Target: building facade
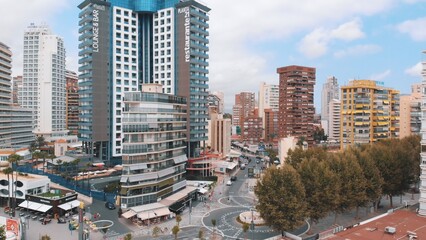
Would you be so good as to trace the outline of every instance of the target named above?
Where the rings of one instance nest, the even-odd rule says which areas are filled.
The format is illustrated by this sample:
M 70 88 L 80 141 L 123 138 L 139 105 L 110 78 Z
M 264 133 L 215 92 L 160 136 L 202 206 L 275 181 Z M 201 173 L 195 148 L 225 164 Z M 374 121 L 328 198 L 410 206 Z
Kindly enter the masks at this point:
M 336 99 L 332 99 L 328 105 L 329 109 L 328 114 L 329 112 L 328 121 L 326 121 L 328 125 L 326 134 L 328 135 L 328 140 L 335 141 L 339 141 L 340 139 L 340 109 L 341 105 L 340 100 Z
M 313 128 L 315 110 L 314 105 L 314 88 L 316 77 L 316 70 L 315 68 L 292 65 L 276 69 L 279 76 L 279 121 L 278 119 L 279 138 L 291 136 L 298 138 L 304 138 L 310 146 L 314 141 L 313 137 L 314 127 Z
M 415 92 L 408 95 L 401 95 L 400 98 L 400 138 L 404 138 L 413 134 L 420 134 L 421 124 L 421 93 L 415 93 Z
M 76 73 L 68 70 L 66 72 L 66 128 L 69 132 L 70 135 L 77 135 L 78 133 L 78 123 L 79 119 L 78 114 L 79 103 L 78 88 L 78 77 Z
M 84 144 L 86 152 L 94 155 L 103 160 L 111 158 L 121 158 L 123 137 L 122 124 L 122 115 L 123 97 L 125 92 L 141 90 L 143 83 L 161 83 L 163 93 L 188 97 L 188 117 L 187 136 L 188 156 L 198 156 L 201 142 L 206 140 L 207 128 L 208 62 L 208 32 L 209 8 L 195 1 L 185 1 L 173 0 L 169 1 L 115 0 L 100 1 L 94 0 L 86 0 L 80 4 L 80 67 L 79 84 L 80 103 L 80 121 L 79 130 L 80 138 Z
M 419 186 L 420 194 L 419 203 L 418 214 L 422 216 L 426 216 L 426 94 L 425 96 L 426 90 L 426 61 L 422 61 L 422 81 L 421 90 L 422 96 L 421 113 L 422 111 L 421 120 L 422 123 L 421 128 L 421 150 L 420 157 L 421 155 L 420 167 L 421 171 L 420 176 L 420 188 Z M 423 51 L 423 54 L 426 54 L 426 51 Z
M 28 147 L 34 139 L 34 135 L 32 132 L 32 111 L 28 109 L 24 109 L 12 103 L 11 77 L 12 59 L 12 53 L 7 45 L 0 42 L 0 120 L 2 123 L 0 127 L 0 148 L 15 148 Z
M 340 142 L 341 148 L 355 144 L 366 144 L 375 142 L 383 139 L 399 137 L 399 108 L 400 106 L 399 91 L 381 86 L 378 82 L 370 80 L 353 80 L 346 86 L 342 86 L 341 91 L 341 114 L 340 125 L 341 123 Z
M 278 138 L 278 112 L 271 109 L 266 109 L 265 108 L 264 113 L 262 120 L 263 128 L 264 135 L 263 133 L 263 139 L 267 142 L 273 142 L 277 140 Z
M 231 120 L 229 119 L 224 119 L 221 117 L 218 118 L 210 120 L 212 121 L 211 140 L 211 147 L 213 151 L 218 153 L 223 157 L 224 157 L 229 154 L 229 153 L 231 149 Z
M 328 76 L 326 83 L 323 84 L 321 100 L 321 120 L 329 120 L 329 103 L 334 99 L 339 99 L 339 87 L 338 82 L 336 77 L 332 76 L 330 76 L 329 78 Z
M 143 88 L 144 92 L 129 92 L 124 95 L 123 128 L 124 135 L 123 148 L 123 173 L 121 179 L 121 204 L 123 208 L 127 208 L 146 204 L 155 203 L 174 193 L 186 187 L 186 181 L 184 176 L 187 159 L 185 152 L 186 146 L 185 142 L 186 122 L 186 98 L 163 94 L 161 85 L 154 84 L 150 85 L 148 84 Z
M 262 135 L 263 137 L 262 118 L 251 115 L 253 116 L 246 117 L 243 126 L 243 130 L 242 132 L 241 139 L 247 143 L 248 144 L 257 144 L 259 143 L 263 140 Z
M 15 76 L 17 77 L 13 77 L 13 82 L 12 80 L 13 85 L 12 92 L 12 96 L 13 104 L 18 105 L 19 105 L 19 92 L 22 87 L 22 85 L 23 77 L 21 76 Z
M 0 136 L 1 134 L 0 143 L 0 148 L 5 148 L 11 146 L 11 135 L 12 135 L 10 110 L 12 102 L 11 99 L 11 83 L 12 53 L 7 45 L 0 42 L 0 111 L 0 118 L 2 123 L 0 126 Z
M 32 24 L 24 31 L 24 44 L 23 85 L 18 97 L 20 105 L 24 108 L 33 109 L 34 133 L 40 136 L 44 136 L 47 141 L 51 138 L 66 136 L 67 132 L 65 126 L 66 111 L 65 106 L 66 89 L 65 86 L 65 51 L 63 39 L 58 36 L 53 34 L 47 26 L 41 25 L 39 26 Z
M 242 92 L 235 95 L 235 104 L 233 108 L 236 111 L 233 111 L 233 119 L 238 120 L 238 123 L 233 121 L 233 126 L 239 126 L 242 133 L 244 130 L 244 123 L 246 118 L 252 115 L 255 109 L 255 93 L 249 92 Z M 238 114 L 238 116 L 234 115 Z
M 260 85 L 258 99 L 258 109 L 259 117 L 261 117 L 263 122 L 263 127 L 264 131 L 263 136 L 264 139 L 270 139 L 269 132 L 267 134 L 266 130 L 271 128 L 266 126 L 268 123 L 265 115 L 268 108 L 268 113 L 270 114 L 269 110 L 270 110 L 278 116 L 279 106 L 279 85 L 267 84 L 263 82 Z
M 224 93 L 220 91 L 214 91 L 210 94 L 215 95 L 218 102 L 218 113 L 220 114 L 224 114 Z

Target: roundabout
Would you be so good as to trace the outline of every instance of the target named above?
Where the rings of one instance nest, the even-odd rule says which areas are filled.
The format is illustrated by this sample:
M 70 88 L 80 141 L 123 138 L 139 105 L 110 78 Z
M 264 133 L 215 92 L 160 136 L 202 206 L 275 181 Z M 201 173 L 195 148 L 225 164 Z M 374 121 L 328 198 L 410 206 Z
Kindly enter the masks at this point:
M 216 234 L 222 235 L 226 239 L 234 239 L 248 237 L 256 239 L 266 239 L 275 236 L 279 235 L 282 233 L 273 230 L 267 226 L 262 225 L 260 226 L 255 226 L 254 230 L 248 230 L 245 234 L 243 231 L 242 224 L 236 219 L 241 216 L 242 213 L 245 217 L 245 213 L 250 213 L 251 218 L 251 213 L 250 208 L 238 206 L 230 206 L 228 207 L 217 209 L 209 212 L 204 215 L 202 219 L 202 224 L 206 227 L 211 231 L 215 230 Z M 291 233 L 297 235 L 302 233 L 306 231 L 308 227 L 306 223 L 298 229 L 291 231 Z M 216 226 L 213 228 L 212 219 L 216 220 Z M 249 220 L 246 217 L 245 221 Z

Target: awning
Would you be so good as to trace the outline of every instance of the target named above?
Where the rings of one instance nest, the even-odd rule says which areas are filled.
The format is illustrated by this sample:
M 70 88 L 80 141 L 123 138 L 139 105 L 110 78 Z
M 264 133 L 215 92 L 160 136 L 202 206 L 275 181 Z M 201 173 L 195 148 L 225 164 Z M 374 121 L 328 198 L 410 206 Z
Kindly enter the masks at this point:
M 129 177 L 125 176 L 122 176 L 120 180 L 121 183 L 126 183 Z
M 42 207 L 43 204 L 38 203 L 29 201 L 31 202 L 31 203 L 28 208 L 32 210 L 38 211 L 37 210 L 41 207 Z
M 186 155 L 183 155 L 173 158 L 175 164 L 178 164 L 184 162 L 188 160 Z
M 150 172 L 148 173 L 144 173 L 136 175 L 130 176 L 129 179 L 130 182 L 135 182 L 143 180 L 150 180 L 157 179 L 158 177 L 157 172 Z
M 147 169 L 147 165 L 146 163 L 142 163 L 140 164 L 134 164 L 130 165 L 130 170 L 136 170 L 143 169 Z
M 199 188 L 201 189 L 198 189 L 198 192 L 202 194 L 204 194 L 208 192 L 209 191 L 203 188 Z
M 18 207 L 29 208 L 30 202 L 26 200 L 24 201 L 18 205 L 20 206 Z
M 233 163 L 229 163 L 226 168 L 231 170 L 235 168 L 235 167 L 239 164 L 235 163 L 231 162 Z
M 163 170 L 162 170 L 158 172 L 158 177 L 160 178 L 174 173 L 174 171 L 175 173 L 174 168 L 168 168 Z
M 62 204 L 58 206 L 60 208 L 66 211 L 79 206 L 80 205 L 80 201 L 78 200 L 73 200 L 73 201 Z
M 180 214 L 183 210 L 185 206 L 184 202 L 182 201 L 178 201 L 180 202 L 176 202 L 169 207 L 170 211 L 171 211 L 176 214 Z
M 37 211 L 43 212 L 44 213 L 48 211 L 48 210 L 52 208 L 52 206 L 47 205 L 43 204 Z
M 158 209 L 150 210 L 142 212 L 141 212 L 137 214 L 138 218 L 139 218 L 142 220 L 150 219 L 162 216 L 165 216 L 170 214 L 170 212 L 168 208 L 162 208 Z
M 137 213 L 134 211 L 130 209 L 130 210 L 122 214 L 122 218 L 123 217 L 127 219 L 128 219 L 136 215 Z

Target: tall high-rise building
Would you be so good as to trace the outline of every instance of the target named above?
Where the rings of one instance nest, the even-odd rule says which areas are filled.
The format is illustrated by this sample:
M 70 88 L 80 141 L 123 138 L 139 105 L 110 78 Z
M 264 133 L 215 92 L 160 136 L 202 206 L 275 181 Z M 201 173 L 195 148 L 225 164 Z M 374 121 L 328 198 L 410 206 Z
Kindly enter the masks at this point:
M 65 106 L 66 101 L 65 74 L 65 51 L 63 39 L 56 35 L 54 35 L 48 27 L 44 25 L 36 25 L 32 24 L 24 31 L 23 80 L 22 90 L 19 94 L 20 105 L 24 108 L 28 108 L 33 110 L 34 127 L 34 133 L 39 136 L 44 136 L 46 140 L 66 136 L 67 132 L 65 126 L 66 111 Z
M 242 92 L 235 95 L 235 104 L 233 109 L 235 109 L 235 112 L 233 112 L 233 116 L 234 115 L 238 114 L 240 116 L 235 116 L 235 120 L 239 119 L 238 125 L 236 125 L 237 123 L 232 122 L 234 126 L 238 126 L 242 129 L 240 130 L 243 131 L 242 127 L 243 129 L 245 119 L 253 114 L 255 107 L 255 93 L 251 92 Z
M 279 74 L 279 119 L 278 123 L 279 133 L 279 137 L 282 138 L 292 136 L 306 140 L 310 146 L 314 141 L 313 137 L 314 127 L 313 128 L 315 110 L 314 105 L 314 87 L 316 79 L 316 69 L 311 67 L 297 66 L 293 65 L 291 66 L 282 67 L 277 69 L 277 73 Z
M 422 111 L 421 118 L 421 131 L 420 131 L 422 139 L 421 140 L 421 151 L 420 155 L 421 155 L 420 167 L 421 171 L 420 178 L 421 181 L 419 189 L 420 189 L 419 208 L 418 214 L 426 217 L 426 94 L 426 61 L 422 61 L 422 83 L 421 90 L 422 96 L 421 113 Z M 423 54 L 426 54 L 426 51 L 423 51 Z
M 268 109 L 269 109 L 273 112 L 272 114 L 278 116 L 279 106 L 279 85 L 267 84 L 263 82 L 262 82 L 259 89 L 258 108 L 259 117 L 263 118 L 262 119 L 262 126 L 264 130 L 263 135 L 263 137 L 265 140 L 270 138 L 269 134 L 275 134 L 273 133 L 267 133 L 266 130 L 268 127 L 266 126 L 268 123 L 265 115 L 267 110 L 269 115 L 270 113 Z M 271 120 L 270 115 L 269 117 Z M 271 129 L 270 126 L 269 129 Z
M 330 76 L 329 78 L 328 76 L 326 83 L 323 84 L 321 100 L 321 120 L 328 120 L 329 118 L 329 103 L 334 99 L 339 99 L 339 87 L 338 82 L 336 77 L 332 76 Z
M 12 91 L 12 100 L 14 104 L 19 104 L 19 92 L 22 87 L 22 85 L 23 77 L 21 76 L 15 76 L 17 77 L 13 77 L 13 81 L 12 82 L 13 86 Z
M 247 143 L 252 144 L 258 144 L 262 139 L 263 130 L 262 129 L 262 120 L 261 118 L 254 115 L 252 115 L 245 118 L 244 121 L 242 130 L 241 139 Z
M 400 138 L 404 138 L 413 134 L 420 134 L 421 124 L 421 93 L 414 92 L 409 95 L 401 95 L 400 98 Z
M 104 1 L 92 0 L 86 0 L 80 4 L 80 38 L 80 60 L 79 77 L 80 117 L 79 134 L 84 146 L 85 151 L 103 160 L 113 158 L 121 159 L 123 138 L 122 125 L 122 117 L 123 97 L 125 92 L 140 90 L 143 83 L 161 83 L 163 93 L 188 97 L 187 153 L 189 157 L 197 156 L 200 151 L 200 142 L 206 140 L 207 128 L 208 62 L 209 8 L 195 1 L 165 0 L 108 0 Z
M 263 118 L 265 109 L 270 109 L 275 112 L 279 112 L 279 85 L 269 84 L 263 82 L 260 84 L 259 95 L 259 101 L 258 105 L 259 111 L 259 117 Z
M 242 107 L 241 105 L 234 105 L 232 109 L 232 126 L 235 127 L 240 127 L 240 119 L 241 115 Z
M 278 136 L 278 111 L 272 111 L 274 110 L 268 108 L 264 110 L 264 115 L 262 119 L 263 123 L 263 139 L 267 142 L 272 142 L 276 140 Z
M 12 132 L 11 128 L 11 124 L 10 107 L 12 103 L 11 98 L 11 83 L 12 53 L 7 45 L 0 42 L 0 118 L 2 123 L 0 126 L 0 135 L 1 133 L 0 142 L 0 148 L 5 148 L 11 146 L 11 136 Z
M 340 125 L 341 123 L 340 140 L 341 148 L 355 144 L 366 144 L 382 140 L 380 139 L 394 138 L 399 136 L 399 108 L 400 106 L 399 91 L 381 86 L 381 83 L 370 80 L 353 80 L 346 86 L 342 86 L 341 91 L 341 116 Z
M 328 120 L 326 121 L 328 125 L 327 126 L 328 134 L 327 132 L 328 138 L 326 139 L 330 140 L 339 141 L 340 139 L 340 107 L 341 105 L 340 100 L 336 99 L 332 99 L 329 103 L 328 105 L 329 109 L 328 114 L 329 112 Z
M 72 71 L 66 70 L 66 128 L 69 132 L 70 135 L 77 135 L 78 133 L 78 124 L 79 118 L 78 116 L 79 110 L 78 81 L 78 77 L 76 73 Z
M 12 54 L 8 46 L 0 42 L 0 122 L 2 123 L 0 126 L 0 148 L 14 148 L 29 147 L 30 143 L 34 140 L 34 135 L 32 132 L 32 112 L 29 110 L 20 108 L 19 106 L 14 106 L 12 102 L 11 80 Z

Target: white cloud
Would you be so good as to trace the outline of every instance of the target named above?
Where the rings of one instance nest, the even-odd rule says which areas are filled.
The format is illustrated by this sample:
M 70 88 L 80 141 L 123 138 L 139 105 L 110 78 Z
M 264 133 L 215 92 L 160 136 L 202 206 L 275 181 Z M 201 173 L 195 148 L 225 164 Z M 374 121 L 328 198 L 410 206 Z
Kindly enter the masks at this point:
M 357 39 L 362 38 L 366 35 L 361 31 L 361 24 L 359 19 L 356 19 L 349 22 L 343 24 L 336 28 L 336 29 L 332 30 L 330 34 L 332 38 L 348 41 L 351 41 Z
M 37 23 L 47 22 L 48 23 L 53 14 L 59 10 L 67 8 L 73 3 L 67 0 L 15 0 L 11 1 L 3 1 L 0 10 L 0 15 L 2 19 L 0 22 L 0 40 L 10 47 L 13 54 L 13 75 L 22 74 L 22 70 L 23 56 L 22 52 L 23 44 L 23 34 L 27 26 L 32 22 Z
M 406 69 L 405 72 L 408 75 L 415 77 L 421 77 L 422 67 L 422 63 L 420 62 L 411 67 Z
M 337 58 L 341 58 L 349 56 L 356 56 L 370 54 L 376 53 L 380 51 L 381 51 L 382 48 L 380 46 L 372 44 L 366 44 L 362 45 L 357 45 L 343 50 L 337 51 L 333 55 Z
M 377 73 L 373 74 L 368 78 L 371 80 L 379 81 L 384 79 L 390 75 L 392 70 L 388 69 L 380 73 Z
M 330 33 L 334 30 L 334 39 L 348 41 L 359 38 L 364 36 L 361 30 L 361 21 L 363 16 L 368 16 L 389 10 L 395 5 L 395 0 L 336 0 L 318 1 L 302 0 L 298 1 L 290 0 L 269 0 L 265 3 L 253 0 L 203 0 L 211 8 L 210 17 L 210 90 L 224 90 L 226 109 L 229 110 L 234 103 L 234 94 L 244 90 L 258 92 L 259 81 L 278 84 L 278 76 L 274 68 L 287 65 L 304 63 L 295 61 L 277 62 L 273 57 L 248 46 L 276 41 L 285 44 L 285 40 L 303 33 L 310 32 L 304 40 L 306 42 L 314 42 L 313 46 L 305 44 L 304 52 L 314 57 L 319 56 L 328 50 L 329 40 L 323 35 L 322 31 Z M 279 52 L 274 55 L 287 54 Z M 238 81 L 238 86 L 232 85 Z M 294 58 L 300 59 L 300 55 Z
M 419 18 L 412 20 L 408 20 L 401 23 L 396 26 L 397 30 L 403 33 L 409 34 L 411 38 L 416 41 L 426 41 L 426 17 L 422 17 L 424 18 Z
M 342 24 L 334 29 L 328 29 L 318 28 L 313 31 L 307 35 L 303 38 L 299 45 L 299 51 L 309 58 L 316 58 L 321 56 L 325 54 L 328 50 L 328 46 L 333 40 L 337 39 L 339 40 L 350 41 L 364 37 L 364 34 L 361 29 L 360 20 L 356 19 Z

